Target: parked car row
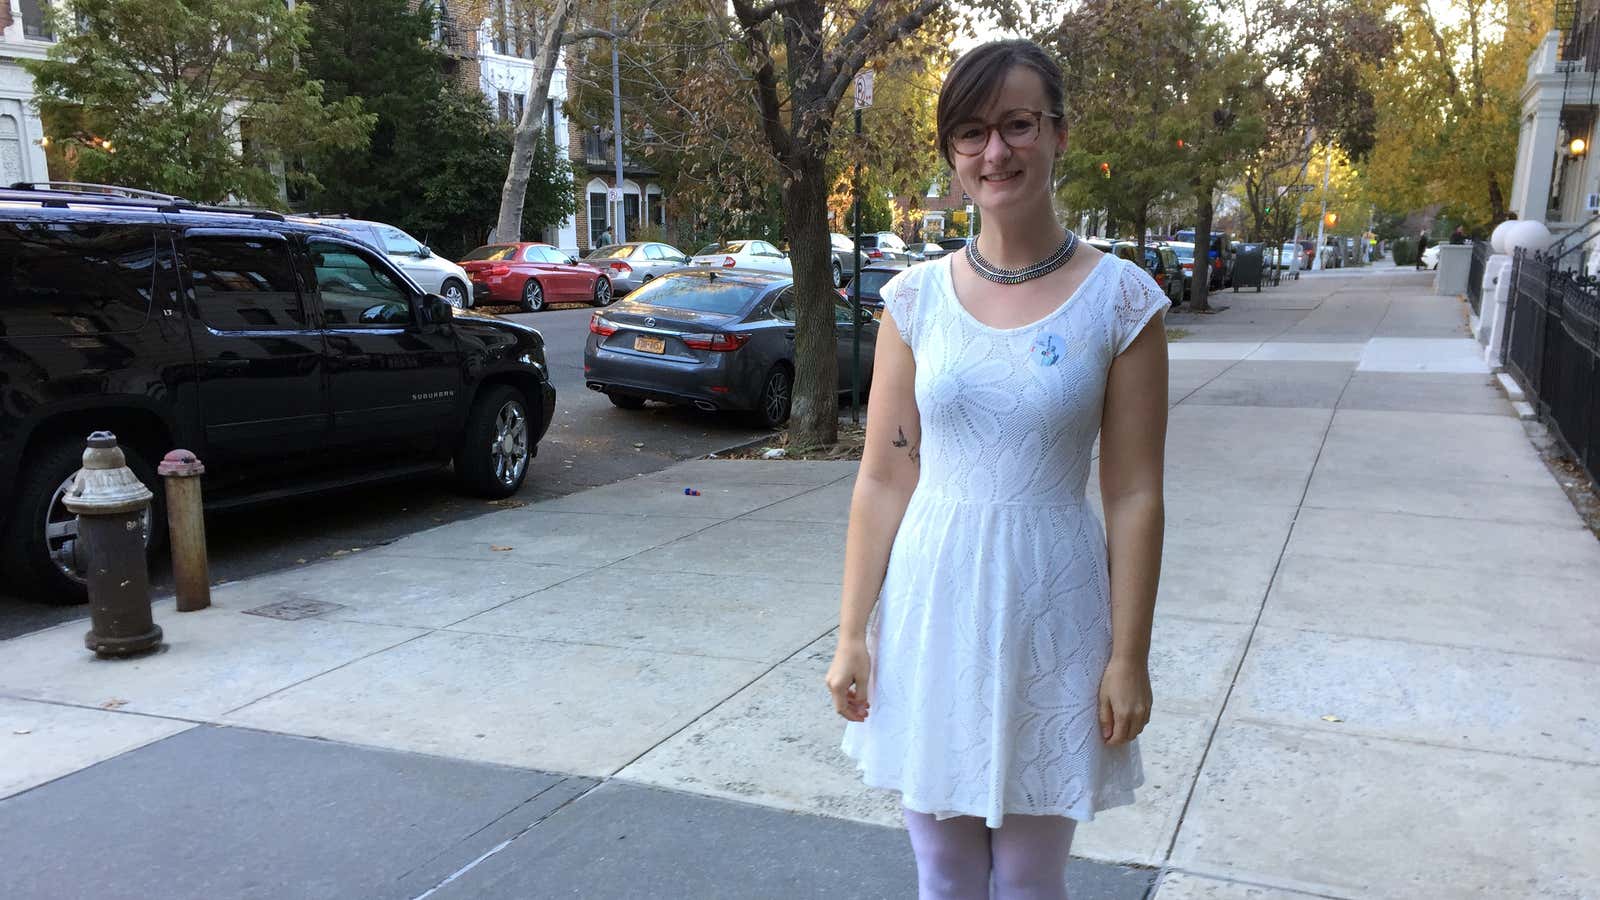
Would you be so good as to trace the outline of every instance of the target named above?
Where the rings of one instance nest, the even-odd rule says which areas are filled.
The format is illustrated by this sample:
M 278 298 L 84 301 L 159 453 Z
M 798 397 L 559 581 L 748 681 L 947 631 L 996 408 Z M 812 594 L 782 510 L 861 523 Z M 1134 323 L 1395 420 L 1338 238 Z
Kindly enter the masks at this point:
M 205 461 L 207 507 L 235 506 L 452 466 L 464 490 L 497 498 L 518 490 L 553 416 L 556 394 L 548 375 L 544 341 L 538 330 L 454 308 L 440 290 L 455 270 L 423 283 L 395 258 L 430 259 L 416 249 L 380 247 L 363 231 L 265 212 L 199 206 L 177 198 L 106 188 L 18 186 L 0 191 L 0 360 L 8 400 L 0 410 L 0 509 L 4 569 L 14 586 L 45 601 L 80 602 L 85 594 L 77 520 L 61 503 L 80 465 L 87 434 L 104 428 L 115 432 L 133 471 L 147 484 L 156 484 L 155 462 L 175 446 L 193 450 Z M 165 530 L 160 491 L 145 521 L 146 544 L 158 544 Z

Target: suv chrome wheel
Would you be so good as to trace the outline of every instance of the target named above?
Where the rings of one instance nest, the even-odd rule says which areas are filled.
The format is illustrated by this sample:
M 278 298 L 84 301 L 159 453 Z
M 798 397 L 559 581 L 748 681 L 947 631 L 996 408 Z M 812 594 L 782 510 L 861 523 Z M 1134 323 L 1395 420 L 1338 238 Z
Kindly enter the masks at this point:
M 504 402 L 496 416 L 495 437 L 490 449 L 492 469 L 497 480 L 504 486 L 513 487 L 520 483 L 529 461 L 528 435 L 526 413 L 519 400 L 511 399 Z

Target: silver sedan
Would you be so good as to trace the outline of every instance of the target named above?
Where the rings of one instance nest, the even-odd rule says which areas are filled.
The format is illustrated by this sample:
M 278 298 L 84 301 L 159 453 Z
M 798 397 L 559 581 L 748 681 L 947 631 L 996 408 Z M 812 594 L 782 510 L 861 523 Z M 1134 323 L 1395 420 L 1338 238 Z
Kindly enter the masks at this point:
M 581 261 L 585 265 L 600 269 L 610 277 L 615 293 L 623 294 L 663 275 L 689 266 L 689 259 L 680 251 L 667 244 L 656 242 L 631 242 L 604 246 L 593 251 Z

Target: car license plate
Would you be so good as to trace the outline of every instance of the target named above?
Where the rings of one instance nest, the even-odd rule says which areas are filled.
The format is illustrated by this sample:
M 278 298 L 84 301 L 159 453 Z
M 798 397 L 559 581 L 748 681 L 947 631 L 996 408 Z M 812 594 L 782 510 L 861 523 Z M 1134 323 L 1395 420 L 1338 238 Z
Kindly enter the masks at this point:
M 634 348 L 639 351 L 658 354 L 664 353 L 665 347 L 665 342 L 663 338 L 640 336 L 635 337 Z

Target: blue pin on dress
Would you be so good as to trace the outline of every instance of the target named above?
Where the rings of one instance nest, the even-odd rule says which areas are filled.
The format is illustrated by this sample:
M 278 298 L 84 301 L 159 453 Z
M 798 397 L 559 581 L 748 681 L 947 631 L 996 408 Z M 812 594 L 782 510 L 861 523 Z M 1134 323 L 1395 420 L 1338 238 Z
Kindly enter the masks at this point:
M 1030 361 L 1037 365 L 1046 367 L 1055 365 L 1065 353 L 1065 340 L 1057 334 L 1045 333 L 1036 337 L 1031 346 L 1029 352 Z

